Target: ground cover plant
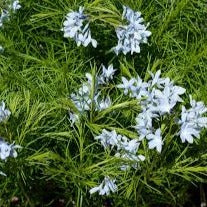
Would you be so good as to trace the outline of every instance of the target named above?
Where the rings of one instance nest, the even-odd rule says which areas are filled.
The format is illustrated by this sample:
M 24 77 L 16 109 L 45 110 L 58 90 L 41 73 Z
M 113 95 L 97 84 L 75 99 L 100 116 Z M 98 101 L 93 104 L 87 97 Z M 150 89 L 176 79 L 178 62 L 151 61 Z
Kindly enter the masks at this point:
M 0 206 L 125 206 L 197 206 L 205 202 L 205 188 L 207 168 L 207 141 L 206 137 L 207 117 L 207 77 L 207 3 L 203 0 L 144 0 L 81 0 L 22 0 L 18 1 L 2 0 L 0 4 L 0 146 Z

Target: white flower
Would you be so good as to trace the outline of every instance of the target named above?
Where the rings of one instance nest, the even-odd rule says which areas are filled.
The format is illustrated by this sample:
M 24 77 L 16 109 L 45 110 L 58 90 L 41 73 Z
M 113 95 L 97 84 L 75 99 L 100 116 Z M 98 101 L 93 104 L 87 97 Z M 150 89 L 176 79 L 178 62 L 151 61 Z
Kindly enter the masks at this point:
M 187 141 L 189 143 L 193 143 L 193 141 L 194 137 L 199 138 L 200 130 L 195 128 L 196 127 L 189 123 L 185 123 L 181 125 L 180 133 L 180 137 L 183 143 Z
M 137 90 L 136 89 L 136 88 L 134 84 L 135 84 L 136 80 L 137 79 L 133 79 L 135 78 L 129 80 L 129 81 L 124 77 L 122 77 L 122 81 L 123 83 L 116 86 L 119 88 L 124 89 L 124 93 L 126 96 L 129 92 Z
M 78 46 L 82 45 L 85 47 L 86 47 L 91 43 L 93 47 L 97 47 L 97 41 L 91 37 L 91 32 L 89 27 L 88 18 L 84 13 L 84 9 L 83 7 L 79 7 L 79 11 L 73 11 L 67 14 L 66 19 L 63 24 L 63 26 L 62 30 L 64 33 L 64 37 L 67 38 L 73 38 L 76 42 Z
M 145 82 L 143 82 L 143 81 L 139 76 L 135 79 L 135 83 L 134 87 L 131 88 L 131 97 L 135 97 L 136 99 L 140 99 L 144 97 L 144 98 L 148 98 L 149 94 L 148 88 L 149 86 L 149 84 Z
M 112 80 L 113 78 L 114 72 L 115 74 L 116 69 L 114 69 L 112 64 L 107 67 L 109 68 L 106 68 L 103 64 L 102 67 L 102 73 L 99 77 L 99 80 L 98 80 L 100 84 L 105 84 L 109 82 L 109 80 Z
M 93 77 L 92 76 L 90 73 L 87 73 L 85 74 L 89 85 L 92 86 Z
M 154 85 L 160 85 L 160 82 L 162 82 L 162 79 L 160 79 L 161 71 L 162 70 L 158 70 L 154 75 L 151 71 L 150 73 L 152 78 L 151 85 L 152 88 Z
M 92 194 L 98 192 L 99 192 L 99 195 L 110 195 L 111 191 L 113 193 L 117 191 L 118 189 L 117 185 L 115 183 L 116 180 L 112 180 L 111 178 L 107 177 L 106 176 L 100 185 L 93 188 L 89 190 L 90 194 Z
M 181 100 L 180 95 L 184 94 L 186 90 L 184 88 L 172 85 L 168 85 L 164 87 L 162 91 L 160 90 L 155 90 L 155 95 L 156 99 L 155 101 L 157 104 L 159 113 L 162 115 L 166 113 L 170 113 L 171 111 L 177 103 L 178 102 L 182 102 L 182 98 Z
M 0 157 L 3 161 L 4 160 L 8 157 L 10 156 L 11 149 L 10 145 L 9 145 L 6 143 L 1 141 L 0 144 Z
M 128 143 L 123 143 L 124 146 L 123 147 L 124 150 L 130 153 L 135 154 L 136 154 L 140 144 L 136 139 L 133 139 L 127 142 Z
M 18 0 L 14 0 L 16 1 L 13 1 L 11 5 L 9 6 L 11 10 L 12 9 L 14 12 L 20 9 L 21 7 L 21 6 Z
M 124 6 L 123 14 L 123 18 L 125 18 L 128 20 L 129 24 L 124 26 L 121 26 L 116 29 L 117 39 L 118 37 L 118 43 L 114 50 L 117 55 L 121 52 L 122 52 L 126 55 L 127 53 L 131 52 L 131 54 L 136 53 L 140 53 L 140 43 L 147 43 L 147 38 L 151 35 L 151 31 L 147 31 L 147 27 L 141 23 L 143 23 L 143 18 L 141 18 L 141 13 L 139 12 L 135 12 L 129 8 Z
M 131 8 L 124 6 L 123 7 L 123 12 L 122 16 L 123 20 L 124 18 L 128 20 L 128 21 L 133 23 L 133 22 L 137 21 L 136 22 L 140 23 L 144 21 L 143 17 L 142 19 L 141 16 L 141 12 L 134 12 Z
M 0 139 L 0 159 L 5 160 L 9 157 L 13 157 L 15 158 L 17 157 L 17 153 L 15 149 L 20 148 L 22 148 L 18 145 L 13 144 L 15 143 L 9 144 L 2 139 Z
M 182 108 L 181 118 L 178 123 L 179 123 L 181 128 L 180 129 L 179 134 L 182 141 L 183 142 L 193 143 L 194 137 L 199 138 L 200 133 L 203 128 L 207 128 L 207 117 L 203 117 L 203 114 L 207 112 L 207 108 L 205 106 L 203 102 L 195 102 L 190 95 L 190 100 L 191 108 L 187 110 L 183 105 Z
M 207 107 L 205 107 L 204 103 L 200 101 L 201 102 L 197 102 L 191 98 L 193 97 L 191 95 L 190 97 L 190 101 L 191 107 L 195 109 L 201 116 L 202 114 L 207 112 Z
M 101 79 L 106 83 L 106 81 L 107 81 L 113 77 L 114 70 L 112 64 L 110 67 L 109 65 L 109 70 L 104 70 L 102 76 L 96 75 L 94 79 L 95 79 L 95 83 L 93 87 L 93 79 L 92 74 L 88 73 L 86 73 L 87 82 L 84 82 L 80 88 L 79 89 L 77 93 L 72 93 L 70 97 L 72 101 L 76 107 L 81 113 L 85 111 L 89 111 L 91 109 L 92 103 L 93 103 L 95 107 L 93 108 L 97 111 L 100 111 L 105 109 L 111 106 L 112 102 L 109 96 L 103 97 L 101 94 L 101 89 L 103 82 Z M 92 95 L 92 91 L 93 93 L 93 98 Z
M 160 128 L 156 130 L 155 134 L 149 134 L 145 137 L 149 140 L 148 146 L 149 144 L 149 149 L 157 148 L 156 149 L 160 154 L 161 152 L 163 143 L 161 134 L 161 130 Z
M 103 99 L 99 102 L 100 101 L 96 100 L 96 109 L 100 111 L 110 107 L 111 105 L 111 100 L 109 96 L 108 97 L 107 96 L 105 100 Z
M 174 85 L 173 81 L 168 78 L 161 78 L 161 71 L 159 70 L 154 74 L 150 72 L 152 78 L 148 82 L 144 82 L 139 76 L 136 78 L 132 78 L 128 80 L 124 77 L 122 77 L 122 84 L 117 85 L 117 87 L 123 89 L 125 95 L 129 94 L 129 96 L 138 99 L 140 102 L 141 109 L 141 113 L 138 114 L 136 118 L 136 124 L 134 127 L 137 131 L 139 135 L 139 142 L 144 138 L 149 139 L 149 148 L 156 148 L 160 153 L 162 148 L 163 142 L 160 134 L 159 138 L 159 130 L 154 133 L 155 130 L 152 123 L 160 121 L 160 117 L 166 114 L 170 114 L 175 106 L 176 106 L 177 102 L 183 102 L 180 96 L 184 94 L 186 90 L 184 88 Z M 199 127 L 207 124 L 207 119 L 202 117 L 198 119 L 196 123 Z M 132 18 L 130 21 L 139 17 L 138 13 L 133 16 L 131 10 L 126 10 L 126 15 L 129 20 L 131 14 Z M 199 108 L 196 104 L 196 107 L 199 109 L 196 111 L 206 111 L 201 103 L 199 103 Z M 191 112 L 191 116 L 194 116 L 193 112 Z M 192 100 L 192 104 L 195 104 Z
M 164 88 L 164 87 L 169 85 L 173 85 L 173 81 L 172 83 L 168 77 L 166 78 L 162 78 L 160 77 L 161 73 L 161 70 L 159 70 L 154 74 L 151 72 L 149 72 L 151 76 L 152 80 L 149 80 L 149 83 L 150 87 L 154 87 L 156 86 L 160 89 Z
M 92 102 L 90 95 L 91 88 L 90 84 L 86 83 L 84 83 L 79 89 L 77 94 L 71 94 L 71 99 L 79 111 L 81 112 L 90 110 L 90 106 Z
M 111 132 L 104 129 L 103 129 L 101 134 L 100 135 L 95 137 L 95 140 L 99 140 L 104 148 L 108 148 L 106 147 L 111 146 L 113 148 L 115 146 L 117 146 L 121 139 L 121 137 L 117 135 L 116 131 L 115 130 L 111 131 Z
M 140 141 L 149 134 L 151 134 L 153 130 L 152 123 L 153 118 L 157 117 L 157 115 L 151 112 L 153 111 L 149 110 L 146 110 L 139 114 L 138 115 L 136 118 L 136 123 L 137 123 L 135 127 L 134 127 L 138 132 L 140 136 L 139 139 Z
M 116 152 L 115 157 L 118 157 L 123 159 L 123 162 L 133 162 L 129 164 L 122 164 L 121 167 L 122 170 L 130 168 L 131 165 L 133 168 L 137 168 L 138 162 L 140 161 L 144 161 L 145 157 L 142 155 L 137 155 L 140 143 L 135 139 L 129 140 L 127 137 L 117 134 L 115 130 L 111 131 L 111 132 L 104 129 L 103 129 L 101 134 L 100 135 L 95 137 L 96 140 L 99 140 L 104 147 L 104 148 L 111 147 L 111 149 L 115 150 Z
M 8 119 L 11 113 L 8 109 L 5 108 L 5 104 L 2 100 L 0 107 L 0 122 L 4 121 Z

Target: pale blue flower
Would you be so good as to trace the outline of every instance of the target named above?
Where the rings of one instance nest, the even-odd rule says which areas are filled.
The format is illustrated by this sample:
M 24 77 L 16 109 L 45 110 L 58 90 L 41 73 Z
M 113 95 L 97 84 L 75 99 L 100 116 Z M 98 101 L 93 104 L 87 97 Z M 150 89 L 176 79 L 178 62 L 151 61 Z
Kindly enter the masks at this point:
M 96 110 L 99 111 L 103 110 L 108 108 L 112 105 L 111 100 L 109 96 L 108 95 L 105 99 L 101 99 L 99 102 L 97 98 L 95 102 L 96 104 Z
M 115 179 L 111 179 L 111 178 L 107 176 L 107 178 L 106 176 L 100 185 L 93 188 L 89 190 L 90 194 L 92 194 L 98 192 L 100 196 L 101 195 L 110 195 L 111 191 L 113 193 L 117 191 L 118 189 L 117 185 L 115 184 L 116 180 Z
M 131 23 L 132 23 L 136 21 L 137 23 L 141 23 L 145 20 L 142 18 L 141 17 L 141 12 L 136 12 L 134 11 L 130 8 L 126 6 L 123 6 L 123 11 L 122 18 L 127 20 Z
M 119 146 L 119 144 L 121 140 L 121 136 L 117 135 L 116 131 L 115 130 L 111 131 L 107 131 L 106 129 L 103 129 L 101 134 L 95 137 L 95 141 L 96 140 L 100 141 L 103 147 L 106 148 L 110 146 L 113 148 L 113 147 L 118 146 Z
M 125 150 L 127 152 L 134 154 L 136 154 L 138 150 L 140 144 L 136 139 L 132 139 L 132 140 L 127 141 L 124 143 L 123 144 L 123 148 L 122 146 L 123 150 Z
M 88 83 L 84 83 L 79 89 L 77 94 L 73 93 L 72 95 L 71 93 L 71 99 L 79 111 L 82 112 L 90 110 L 90 106 L 92 102 L 91 98 L 90 97 L 90 91 L 91 89 L 89 84 Z
M 106 96 L 102 95 L 102 89 L 103 85 L 113 78 L 113 75 L 115 71 L 113 68 L 113 65 L 110 65 L 108 69 L 104 68 L 102 74 L 100 75 L 97 74 L 94 78 L 95 80 L 94 79 L 95 84 L 93 86 L 93 79 L 92 74 L 88 73 L 86 73 L 87 82 L 84 82 L 80 88 L 79 89 L 77 93 L 72 93 L 70 97 L 72 101 L 76 107 L 81 113 L 90 110 L 93 102 L 93 104 L 95 111 L 100 111 L 110 107 L 113 104 L 109 95 Z M 93 93 L 93 98 L 92 95 L 92 89 L 94 90 Z M 71 117 L 71 121 L 73 119 L 75 117 Z M 72 123 L 74 123 L 73 120 Z
M 180 133 L 180 137 L 183 143 L 187 141 L 189 143 L 193 143 L 194 137 L 199 138 L 200 133 L 200 129 L 196 128 L 193 124 L 189 123 L 183 123 L 181 126 Z
M 18 0 L 14 0 L 10 6 L 8 7 L 15 12 L 21 8 L 20 2 Z
M 145 83 L 139 76 L 135 79 L 135 88 L 131 88 L 131 92 L 130 96 L 135 98 L 138 99 L 145 98 L 149 96 L 149 92 L 148 89 L 149 85 L 146 81 Z
M 113 150 L 116 151 L 115 157 L 118 157 L 122 159 L 124 163 L 124 164 L 121 164 L 121 168 L 122 170 L 130 168 L 131 165 L 134 168 L 136 168 L 139 161 L 143 161 L 143 155 L 137 155 L 140 143 L 135 139 L 129 140 L 127 137 L 117 134 L 115 130 L 111 131 L 106 131 L 108 130 L 103 129 L 101 134 L 95 137 L 95 140 L 101 141 L 100 142 L 104 148 L 110 147 L 112 151 Z M 129 162 L 133 162 L 130 165 L 125 163 L 125 161 Z
M 122 77 L 122 84 L 116 86 L 124 90 L 124 94 L 137 99 L 140 101 L 141 111 L 136 118 L 136 124 L 134 127 L 137 131 L 139 135 L 140 142 L 143 138 L 149 138 L 150 136 L 154 136 L 160 132 L 153 128 L 153 122 L 159 122 L 162 115 L 170 114 L 178 102 L 182 102 L 181 95 L 185 94 L 185 89 L 179 86 L 174 85 L 173 81 L 168 78 L 161 78 L 161 71 L 159 70 L 154 74 L 150 72 L 152 78 L 146 82 L 145 82 L 139 77 L 128 80 L 124 77 Z M 150 139 L 149 144 L 149 148 L 156 148 L 160 153 L 162 146 L 163 142 L 161 138 L 160 139 Z M 203 118 L 196 122 L 200 124 L 200 125 L 205 124 L 206 120 Z M 140 15 L 137 14 L 131 19 L 135 18 Z M 198 105 L 202 108 L 202 104 Z M 125 14 L 129 16 L 131 14 Z
M 136 83 L 136 79 L 135 78 L 129 79 L 131 80 L 128 80 L 124 77 L 122 77 L 122 84 L 117 85 L 118 88 L 124 89 L 124 94 L 127 95 L 127 94 L 136 90 L 135 83 Z
M 17 156 L 17 154 L 16 149 L 20 148 L 22 148 L 18 145 L 13 144 L 15 143 L 9 144 L 2 139 L 0 139 L 0 159 L 5 160 L 9 157 L 13 157 L 16 158 Z
M 190 100 L 191 108 L 187 109 L 183 106 L 182 107 L 181 119 L 178 122 L 181 128 L 180 129 L 179 134 L 182 141 L 183 142 L 193 143 L 194 137 L 199 138 L 201 130 L 204 128 L 207 128 L 207 117 L 203 117 L 203 113 L 204 115 L 207 111 L 207 109 L 205 106 L 203 102 L 195 102 L 190 95 Z
M 139 140 L 141 140 L 147 136 L 147 135 L 152 133 L 153 132 L 153 128 L 152 123 L 153 118 L 157 117 L 157 115 L 153 113 L 149 110 L 145 110 L 136 117 L 136 126 L 133 127 L 137 130 L 137 131 L 139 135 Z
M 128 25 L 121 26 L 116 29 L 117 39 L 118 37 L 118 43 L 114 50 L 117 55 L 122 51 L 125 55 L 130 52 L 131 54 L 136 53 L 140 53 L 140 44 L 143 43 L 147 43 L 147 38 L 151 35 L 151 31 L 147 31 L 147 27 L 143 24 L 143 18 L 141 18 L 141 13 L 137 12 L 135 12 L 129 8 L 124 6 L 123 9 L 123 18 L 127 19 L 129 23 Z
M 64 33 L 64 37 L 67 38 L 71 38 L 75 40 L 78 46 L 82 45 L 85 47 L 86 47 L 91 43 L 93 47 L 97 47 L 97 41 L 91 37 L 91 32 L 89 26 L 88 18 L 87 15 L 84 14 L 84 9 L 83 7 L 79 7 L 79 11 L 73 11 L 67 14 L 66 19 L 63 24 L 63 26 L 62 30 Z
M 148 82 L 150 86 L 151 87 L 155 87 L 155 86 L 159 88 L 160 89 L 161 89 L 171 84 L 173 84 L 168 77 L 166 78 L 162 78 L 160 77 L 161 73 L 161 70 L 159 70 L 154 74 L 151 72 L 149 72 L 151 76 L 152 79 L 148 81 Z
M 153 149 L 156 148 L 156 149 L 160 154 L 161 152 L 163 143 L 162 139 L 161 130 L 160 128 L 156 130 L 154 134 L 149 134 L 145 137 L 149 140 L 148 145 L 149 145 L 149 149 Z
M 101 75 L 100 75 L 98 80 L 100 84 L 105 84 L 109 82 L 111 80 L 113 80 L 113 77 L 115 73 L 116 69 L 114 69 L 112 64 L 107 67 L 109 68 L 106 68 L 103 64 L 102 67 L 102 71 Z

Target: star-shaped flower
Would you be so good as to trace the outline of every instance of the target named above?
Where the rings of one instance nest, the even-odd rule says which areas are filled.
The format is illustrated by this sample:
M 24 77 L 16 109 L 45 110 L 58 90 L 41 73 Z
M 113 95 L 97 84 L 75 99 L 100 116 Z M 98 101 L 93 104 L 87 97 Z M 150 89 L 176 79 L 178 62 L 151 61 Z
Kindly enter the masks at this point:
M 62 30 L 64 33 L 64 37 L 67 38 L 72 38 L 76 41 L 77 45 L 78 46 L 82 45 L 85 47 L 86 47 L 91 43 L 93 47 L 97 47 L 97 41 L 91 37 L 91 32 L 89 26 L 88 18 L 87 15 L 84 14 L 84 9 L 83 7 L 79 7 L 79 11 L 73 11 L 67 14 L 66 19 L 63 24 L 63 26 Z
M 160 154 L 161 152 L 163 143 L 161 134 L 161 130 L 160 128 L 156 130 L 155 134 L 149 134 L 145 137 L 149 140 L 148 146 L 149 144 L 149 149 L 157 148 L 156 149 Z
M 93 188 L 89 190 L 90 194 L 92 194 L 98 192 L 99 192 L 99 195 L 110 195 L 111 191 L 113 193 L 117 191 L 118 189 L 117 185 L 115 184 L 116 180 L 115 179 L 113 180 L 107 176 L 107 178 L 106 176 L 100 185 Z

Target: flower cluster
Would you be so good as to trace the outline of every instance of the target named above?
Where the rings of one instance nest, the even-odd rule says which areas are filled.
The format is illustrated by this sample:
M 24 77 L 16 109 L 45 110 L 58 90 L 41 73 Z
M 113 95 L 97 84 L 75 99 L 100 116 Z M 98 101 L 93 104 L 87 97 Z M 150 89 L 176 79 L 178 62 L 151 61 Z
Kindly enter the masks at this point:
M 178 102 L 182 102 L 180 95 L 185 94 L 185 89 L 181 87 L 174 85 L 173 81 L 168 78 L 160 78 L 161 71 L 160 70 L 155 74 L 151 74 L 151 78 L 148 82 L 144 82 L 140 77 L 134 78 L 128 81 L 126 78 L 122 77 L 122 82 L 124 82 L 116 87 L 123 89 L 125 94 L 129 94 L 130 96 L 141 100 L 140 102 L 142 111 L 137 115 L 136 122 L 137 123 L 135 127 L 138 132 L 141 141 L 145 137 L 149 142 L 149 148 L 151 149 L 156 148 L 158 152 L 161 152 L 163 143 L 162 139 L 161 130 L 160 128 L 156 129 L 153 126 L 153 121 L 159 121 L 161 116 L 166 114 L 170 114 L 172 110 Z
M 7 108 L 6 110 L 5 104 L 2 100 L 2 102 L 0 106 L 0 122 L 2 122 L 8 119 L 11 113 Z
M 160 128 L 155 128 L 153 123 L 157 122 L 159 124 L 162 116 L 171 114 L 173 110 L 177 103 L 182 102 L 182 100 L 180 96 L 184 94 L 186 90 L 183 88 L 174 84 L 169 78 L 160 78 L 161 72 L 159 69 L 155 74 L 151 73 L 151 79 L 147 82 L 145 82 L 139 77 L 128 80 L 124 77 L 122 77 L 122 84 L 119 84 L 117 87 L 124 90 L 124 94 L 134 98 L 139 99 L 142 111 L 137 115 L 136 120 L 136 125 L 135 127 L 140 137 L 139 141 L 145 138 L 148 140 L 149 148 L 151 149 L 156 148 L 158 152 L 161 152 L 163 143 L 162 136 L 162 132 Z M 199 137 L 200 132 L 202 128 L 207 127 L 207 118 L 202 116 L 207 110 L 203 103 L 194 101 L 191 97 L 191 101 L 190 101 L 192 108 L 188 110 L 183 106 L 182 109 L 181 119 L 179 122 L 180 126 L 181 126 L 179 134 L 182 142 L 188 141 L 189 143 L 193 143 L 193 137 Z
M 4 22 L 9 19 L 10 15 L 11 12 L 15 12 L 21 8 L 21 6 L 18 0 L 13 0 L 9 6 L 8 4 L 8 10 L 4 9 L 1 14 L 0 19 L 0 27 L 2 27 Z
M 115 130 L 111 131 L 106 131 L 108 130 L 103 129 L 101 134 L 95 137 L 95 140 L 98 140 L 102 144 L 104 148 L 110 147 L 110 148 L 116 150 L 115 157 L 121 158 L 124 162 L 130 162 L 132 163 L 132 167 L 136 169 L 139 161 L 144 161 L 145 159 L 146 158 L 142 155 L 137 155 L 140 143 L 135 139 L 129 140 L 127 137 L 117 134 Z M 122 170 L 126 170 L 130 168 L 130 165 L 124 164 L 121 167 Z
M 133 11 L 130 7 L 123 6 L 123 11 L 122 18 L 126 20 L 128 24 L 119 26 L 116 30 L 116 34 L 118 39 L 118 44 L 113 49 L 117 55 L 122 52 L 126 55 L 129 51 L 131 54 L 136 53 L 140 53 L 140 43 L 147 43 L 147 39 L 151 34 L 151 32 L 147 30 L 148 25 L 146 26 L 143 24 L 144 20 L 141 16 L 141 13 Z M 70 12 L 66 15 L 66 19 L 63 24 L 63 28 L 61 29 L 64 33 L 64 38 L 71 38 L 75 40 L 78 46 L 82 45 L 86 47 L 91 43 L 93 47 L 97 48 L 97 41 L 91 37 L 91 31 L 89 27 L 89 20 L 88 15 L 84 14 L 84 7 L 79 7 L 79 11 L 74 11 Z
M 138 154 L 141 139 L 147 138 L 149 149 L 156 149 L 159 153 L 162 151 L 163 141 L 161 127 L 155 127 L 161 125 L 161 120 L 164 116 L 172 114 L 177 103 L 183 102 L 180 96 L 184 94 L 186 90 L 183 88 L 174 84 L 175 83 L 168 78 L 160 78 L 161 72 L 160 70 L 154 74 L 150 72 L 151 79 L 145 82 L 139 76 L 128 80 L 124 77 L 122 77 L 122 83 L 117 85 L 117 88 L 122 89 L 124 94 L 134 98 L 139 99 L 141 107 L 141 111 L 136 118 L 136 126 L 134 126 L 139 135 L 139 140 L 135 139 L 131 140 L 124 136 L 117 134 L 115 130 L 109 131 L 103 129 L 101 134 L 95 137 L 95 140 L 98 140 L 104 148 L 109 148 L 114 152 L 114 156 L 121 159 L 120 170 L 127 170 L 131 168 L 137 169 L 139 162 L 145 160 L 145 156 Z M 178 122 L 180 129 L 178 134 L 183 142 L 193 143 L 193 138 L 196 137 L 198 138 L 201 131 L 204 127 L 207 128 L 207 117 L 202 116 L 207 112 L 207 109 L 203 102 L 197 102 L 190 97 L 191 109 L 186 109 L 183 105 L 182 108 L 181 118 Z M 103 190 L 104 180 L 100 186 L 92 188 L 90 192 L 93 193 L 99 191 L 99 194 L 102 195 L 110 193 L 110 188 L 106 187 L 107 193 Z
M 116 70 L 113 67 L 113 65 L 110 65 L 107 69 L 103 64 L 102 69 L 102 73 L 98 76 L 94 77 L 95 81 L 94 79 L 95 84 L 93 86 L 93 78 L 91 74 L 90 73 L 86 73 L 87 82 L 84 82 L 80 88 L 79 89 L 77 93 L 72 93 L 71 95 L 71 99 L 80 113 L 84 112 L 85 111 L 89 111 L 91 108 L 92 103 L 94 104 L 95 108 L 96 111 L 100 111 L 105 109 L 111 106 L 111 100 L 109 96 L 105 97 L 102 96 L 101 91 L 101 86 L 109 83 L 109 81 L 113 79 L 113 76 Z M 71 124 L 73 125 L 78 119 L 78 115 L 70 112 L 69 114 L 70 116 Z M 93 93 L 93 98 L 92 95 L 92 90 L 94 90 Z
M 84 14 L 84 9 L 83 7 L 79 7 L 79 11 L 73 11 L 67 14 L 66 19 L 63 24 L 64 27 L 62 29 L 65 38 L 73 38 L 76 42 L 78 46 L 82 45 L 85 47 L 86 47 L 91 43 L 93 47 L 97 48 L 97 41 L 91 37 L 91 32 L 89 26 L 88 18 L 87 15 Z
M 115 183 L 116 180 L 114 180 L 110 179 L 107 175 L 107 178 L 106 176 L 100 185 L 95 187 L 91 189 L 90 188 L 90 192 L 89 190 L 90 194 L 92 194 L 96 192 L 99 192 L 99 195 L 109 195 L 111 191 L 112 193 L 113 191 L 113 193 L 117 191 L 117 185 Z
M 197 102 L 190 97 L 190 101 L 191 107 L 190 109 L 186 109 L 185 106 L 182 106 L 182 109 L 181 118 L 179 121 L 181 128 L 179 132 L 182 142 L 186 142 L 193 143 L 193 139 L 194 137 L 199 138 L 200 133 L 203 128 L 207 128 L 207 117 L 203 117 L 203 114 L 207 112 L 207 108 L 205 106 L 203 102 Z
M 123 25 L 117 28 L 116 31 L 117 36 L 118 40 L 118 43 L 114 50 L 117 55 L 122 51 L 125 55 L 130 52 L 131 54 L 136 53 L 140 53 L 140 44 L 143 43 L 147 43 L 147 38 L 151 35 L 151 31 L 147 31 L 147 27 L 143 23 L 144 19 L 141 17 L 141 13 L 140 12 L 136 12 L 129 8 L 130 7 L 123 6 L 123 13 L 122 17 L 128 21 L 128 25 Z
M 109 147 L 110 149 L 115 151 L 115 155 L 114 156 L 121 159 L 121 164 L 120 169 L 125 171 L 126 170 L 130 169 L 132 167 L 136 169 L 137 169 L 138 165 L 138 162 L 146 160 L 144 159 L 146 158 L 142 155 L 137 155 L 140 143 L 135 139 L 130 140 L 126 137 L 119 134 L 117 134 L 115 130 L 111 131 L 107 131 L 106 129 L 103 129 L 101 134 L 95 137 L 95 140 L 101 141 L 100 142 L 104 148 L 108 148 Z M 104 181 L 98 186 L 91 189 L 90 192 L 92 194 L 99 191 L 99 195 L 108 195 L 111 193 L 109 192 L 114 192 L 118 190 L 117 186 L 115 184 L 115 180 L 111 180 L 110 178 L 106 177 L 105 177 Z

